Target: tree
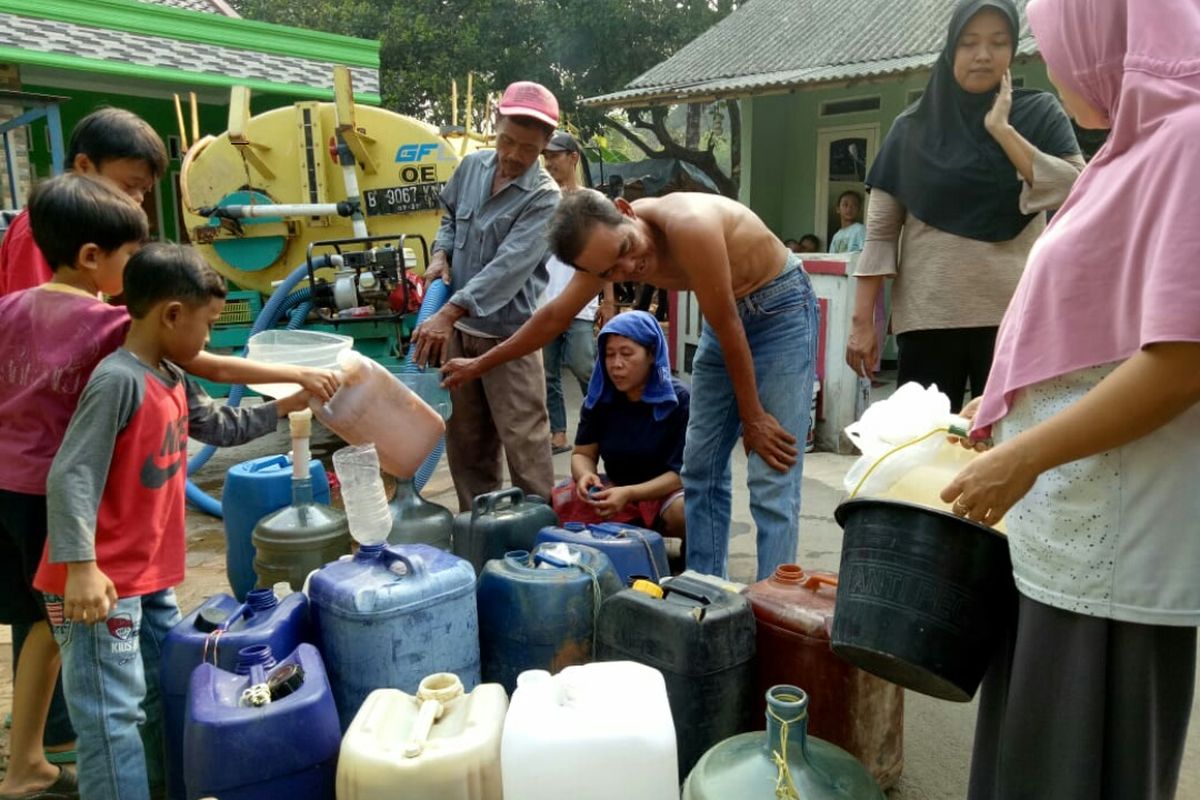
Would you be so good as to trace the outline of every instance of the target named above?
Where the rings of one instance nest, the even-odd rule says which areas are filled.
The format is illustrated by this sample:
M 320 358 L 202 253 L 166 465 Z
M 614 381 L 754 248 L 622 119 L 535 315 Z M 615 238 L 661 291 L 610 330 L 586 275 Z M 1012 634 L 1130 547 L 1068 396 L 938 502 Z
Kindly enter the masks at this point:
M 451 80 L 458 78 L 460 92 L 465 92 L 464 78 L 469 71 L 476 76 L 473 103 L 481 114 L 488 91 L 496 92 L 513 80 L 535 80 L 551 88 L 559 99 L 564 119 L 588 138 L 617 121 L 579 103 L 583 98 L 616 91 L 678 50 L 733 10 L 735 0 L 402 0 L 233 0 L 238 11 L 249 18 L 381 41 L 381 91 L 384 107 L 438 124 L 450 123 Z M 704 149 L 677 143 L 668 130 L 665 111 L 630 112 L 632 126 L 655 134 L 656 145 L 624 131 L 641 151 L 656 157 L 680 158 L 709 172 L 725 194 L 736 194 L 736 157 L 728 177 L 718 166 L 713 151 L 719 138 L 711 134 Z M 735 105 L 728 103 L 731 141 L 738 142 L 740 126 Z

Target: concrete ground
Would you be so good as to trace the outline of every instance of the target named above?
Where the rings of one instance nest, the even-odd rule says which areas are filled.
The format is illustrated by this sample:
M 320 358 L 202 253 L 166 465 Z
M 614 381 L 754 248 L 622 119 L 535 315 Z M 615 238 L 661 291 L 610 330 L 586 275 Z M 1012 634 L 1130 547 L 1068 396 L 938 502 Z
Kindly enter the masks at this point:
M 892 800 L 960 800 L 965 796 L 976 704 L 951 703 L 908 692 L 906 702 L 904 774 L 889 795 Z M 855 458 L 825 453 L 806 454 L 804 469 L 802 519 L 797 561 L 806 568 L 838 570 L 842 532 L 833 519 L 833 510 L 844 495 L 840 481 Z M 223 527 L 219 521 L 190 510 L 188 516 L 188 576 L 178 593 L 181 607 L 186 611 L 198 605 L 206 596 L 228 590 L 225 574 Z M 753 529 L 745 486 L 746 457 L 736 448 L 733 469 L 734 503 L 729 577 L 740 582 L 752 582 L 755 570 Z M 218 494 L 227 467 L 245 460 L 290 449 L 285 425 L 275 434 L 241 447 L 221 451 L 194 477 L 203 488 Z M 1200 694 L 1195 703 L 1177 800 L 1200 800 Z M 451 480 L 444 461 L 423 492 L 426 498 L 457 511 Z M 313 452 L 330 467 L 329 456 L 342 444 L 322 428 L 313 441 Z M 0 662 L 0 713 L 7 713 L 11 705 L 11 668 L 7 656 Z M 573 432 L 579 404 L 578 386 L 566 380 L 570 425 Z M 559 478 L 569 476 L 569 454 L 555 456 L 555 469 Z M 0 643 L 9 643 L 9 629 L 0 625 Z M 6 732 L 0 739 L 0 746 L 7 755 Z

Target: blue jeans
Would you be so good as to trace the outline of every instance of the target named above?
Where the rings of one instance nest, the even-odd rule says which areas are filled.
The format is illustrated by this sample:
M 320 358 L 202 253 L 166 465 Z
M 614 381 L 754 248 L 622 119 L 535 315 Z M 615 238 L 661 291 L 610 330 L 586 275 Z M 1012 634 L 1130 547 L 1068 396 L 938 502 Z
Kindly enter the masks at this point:
M 169 630 L 181 620 L 173 588 L 154 593 L 119 599 L 104 622 L 91 625 L 69 622 L 52 626 L 62 654 L 62 679 L 69 713 L 77 735 L 77 772 L 81 796 L 90 800 L 148 800 L 152 785 L 157 788 L 164 786 L 165 740 L 162 719 L 160 678 L 161 645 Z M 47 605 L 63 602 L 61 598 L 47 594 Z
M 798 263 L 789 271 L 736 303 L 753 361 L 758 395 L 763 408 L 796 437 L 799 453 L 797 463 L 784 473 L 775 471 L 755 452 L 748 458 L 748 483 L 751 513 L 757 528 L 757 578 L 770 577 L 778 565 L 795 561 L 800 510 L 803 449 L 809 423 L 809 410 L 815 367 L 818 309 L 809 278 Z M 690 415 L 681 476 L 685 493 L 687 568 L 724 577 L 727 573 L 731 500 L 731 453 L 741 434 L 741 417 L 718 339 L 706 321 L 693 362 Z
M 547 405 L 552 433 L 566 432 L 567 422 L 561 379 L 561 369 L 565 365 L 578 381 L 585 397 L 596 359 L 596 347 L 593 335 L 593 323 L 583 319 L 574 319 L 569 328 L 545 346 L 543 350 L 544 366 L 546 375 Z

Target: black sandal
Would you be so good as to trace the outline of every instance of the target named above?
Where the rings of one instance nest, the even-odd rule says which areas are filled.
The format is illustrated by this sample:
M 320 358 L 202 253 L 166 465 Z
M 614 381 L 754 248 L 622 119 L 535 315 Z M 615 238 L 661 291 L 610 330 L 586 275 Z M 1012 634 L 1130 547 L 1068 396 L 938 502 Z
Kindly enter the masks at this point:
M 58 775 L 54 782 L 45 788 L 31 792 L 19 794 L 6 794 L 0 795 L 0 800 L 79 800 L 80 795 L 77 780 L 74 773 L 60 766 Z

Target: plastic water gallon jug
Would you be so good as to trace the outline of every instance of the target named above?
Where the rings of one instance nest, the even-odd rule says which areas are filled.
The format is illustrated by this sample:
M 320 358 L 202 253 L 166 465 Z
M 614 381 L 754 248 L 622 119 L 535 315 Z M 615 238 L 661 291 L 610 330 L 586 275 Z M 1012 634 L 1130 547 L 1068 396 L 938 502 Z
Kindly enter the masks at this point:
M 554 676 L 539 670 L 523 673 L 512 696 L 504 727 L 501 753 L 504 796 L 513 800 L 677 800 L 679 793 L 674 730 L 662 675 L 655 669 L 628 661 L 571 666 Z
M 500 753 L 501 736 L 509 698 L 498 684 L 482 684 L 467 694 L 457 676 L 443 672 L 423 679 L 415 696 L 395 689 L 379 689 L 370 694 L 344 736 L 338 765 L 337 800 L 391 800 L 401 796 L 407 800 L 502 800 Z
M 598 622 L 596 660 L 633 660 L 656 668 L 663 673 L 674 719 L 679 749 L 680 780 L 710 746 L 730 736 L 753 728 L 754 691 L 755 622 L 748 600 L 734 590 L 723 588 L 715 580 L 689 573 L 663 581 L 660 588 L 643 581 L 637 585 L 646 589 L 627 589 L 605 600 Z
M 251 536 L 255 525 L 264 517 L 287 506 L 292 500 L 292 460 L 287 454 L 257 458 L 234 465 L 227 472 L 222 497 L 223 520 L 226 538 L 226 572 L 234 596 L 239 600 L 244 600 L 247 593 L 257 584 L 253 564 L 255 552 Z M 330 501 L 329 485 L 324 467 L 318 459 L 310 459 L 309 471 L 314 502 L 327 505 Z
M 471 511 L 458 514 L 454 519 L 453 538 L 453 553 L 471 562 L 478 574 L 487 560 L 503 558 L 505 553 L 516 550 L 533 550 L 537 532 L 544 527 L 558 525 L 559 521 L 552 508 L 542 500 L 533 496 L 526 496 L 520 488 L 514 487 L 475 497 Z
M 187 690 L 192 674 L 201 663 L 209 663 L 228 671 L 236 669 L 238 650 L 255 645 L 269 645 L 274 653 L 289 653 L 310 639 L 308 600 L 302 593 L 293 593 L 279 600 L 272 589 L 256 589 L 249 592 L 243 604 L 225 593 L 211 597 L 190 613 L 168 633 L 162 644 L 160 682 L 163 700 L 167 755 L 168 792 L 172 800 L 181 800 L 184 796 L 183 769 L 183 745 Z
M 807 694 L 797 687 L 782 685 L 771 689 L 767 698 L 767 732 L 745 733 L 721 742 L 706 753 L 695 766 L 684 785 L 683 800 L 825 800 L 884 800 L 884 795 L 865 768 L 844 750 L 807 734 Z
M 269 647 L 250 647 L 240 651 L 237 672 L 229 672 L 205 663 L 196 669 L 191 679 L 185 735 L 185 781 L 189 800 L 211 796 L 226 800 L 327 800 L 333 793 L 340 739 L 340 730 L 334 701 L 320 655 L 312 645 L 303 644 L 277 664 Z
M 633 576 L 646 577 L 656 582 L 670 575 L 665 547 L 661 535 L 655 531 L 623 523 L 610 522 L 589 524 L 568 522 L 559 527 L 547 527 L 538 532 L 536 543 L 559 541 L 588 546 L 604 552 L 610 559 L 622 583 L 627 586 Z
M 861 761 L 885 790 L 894 784 L 903 768 L 903 689 L 854 666 L 832 653 L 830 640 L 837 588 L 836 576 L 832 573 L 807 573 L 795 564 L 779 566 L 774 575 L 749 587 L 747 594 L 757 618 L 758 686 L 764 698 L 771 687 L 782 684 L 803 684 L 809 693 L 808 732 L 844 749 Z
M 395 494 L 389 506 L 393 516 L 392 528 L 387 543 L 397 545 L 423 543 L 445 550 L 450 551 L 453 526 L 453 514 L 443 506 L 423 499 L 410 478 L 397 478 Z
M 445 424 L 441 416 L 415 393 L 380 364 L 352 350 L 346 350 L 339 354 L 338 363 L 343 373 L 343 382 L 329 402 L 323 405 L 314 399 L 309 402 L 318 418 L 351 445 L 375 443 L 383 471 L 397 477 L 412 477 L 445 432 Z
M 306 410 L 289 414 L 294 455 L 292 486 L 292 504 L 262 519 L 255 527 L 252 538 L 256 552 L 254 566 L 259 587 L 270 587 L 279 582 L 287 582 L 295 590 L 301 590 L 308 573 L 350 551 L 350 534 L 345 514 L 341 511 L 313 501 L 312 483 L 308 473 L 298 466 L 309 462 L 309 438 L 311 430 L 311 412 Z
M 331 563 L 312 575 L 308 588 L 316 642 L 324 656 L 344 730 L 349 725 L 369 693 L 377 689 L 394 687 L 414 694 L 423 677 L 439 671 L 456 673 L 469 691 L 480 681 L 478 624 L 475 597 L 475 574 L 467 562 L 435 548 L 420 544 L 392 547 L 381 545 L 361 547 L 354 557 Z
M 622 585 L 606 555 L 589 547 L 563 543 L 547 543 L 537 546 L 532 554 L 516 550 L 486 564 L 477 584 L 482 680 L 499 683 L 509 692 L 515 690 L 518 674 L 530 669 L 544 669 L 553 672 L 592 660 L 595 623 L 603 598 L 622 590 Z

